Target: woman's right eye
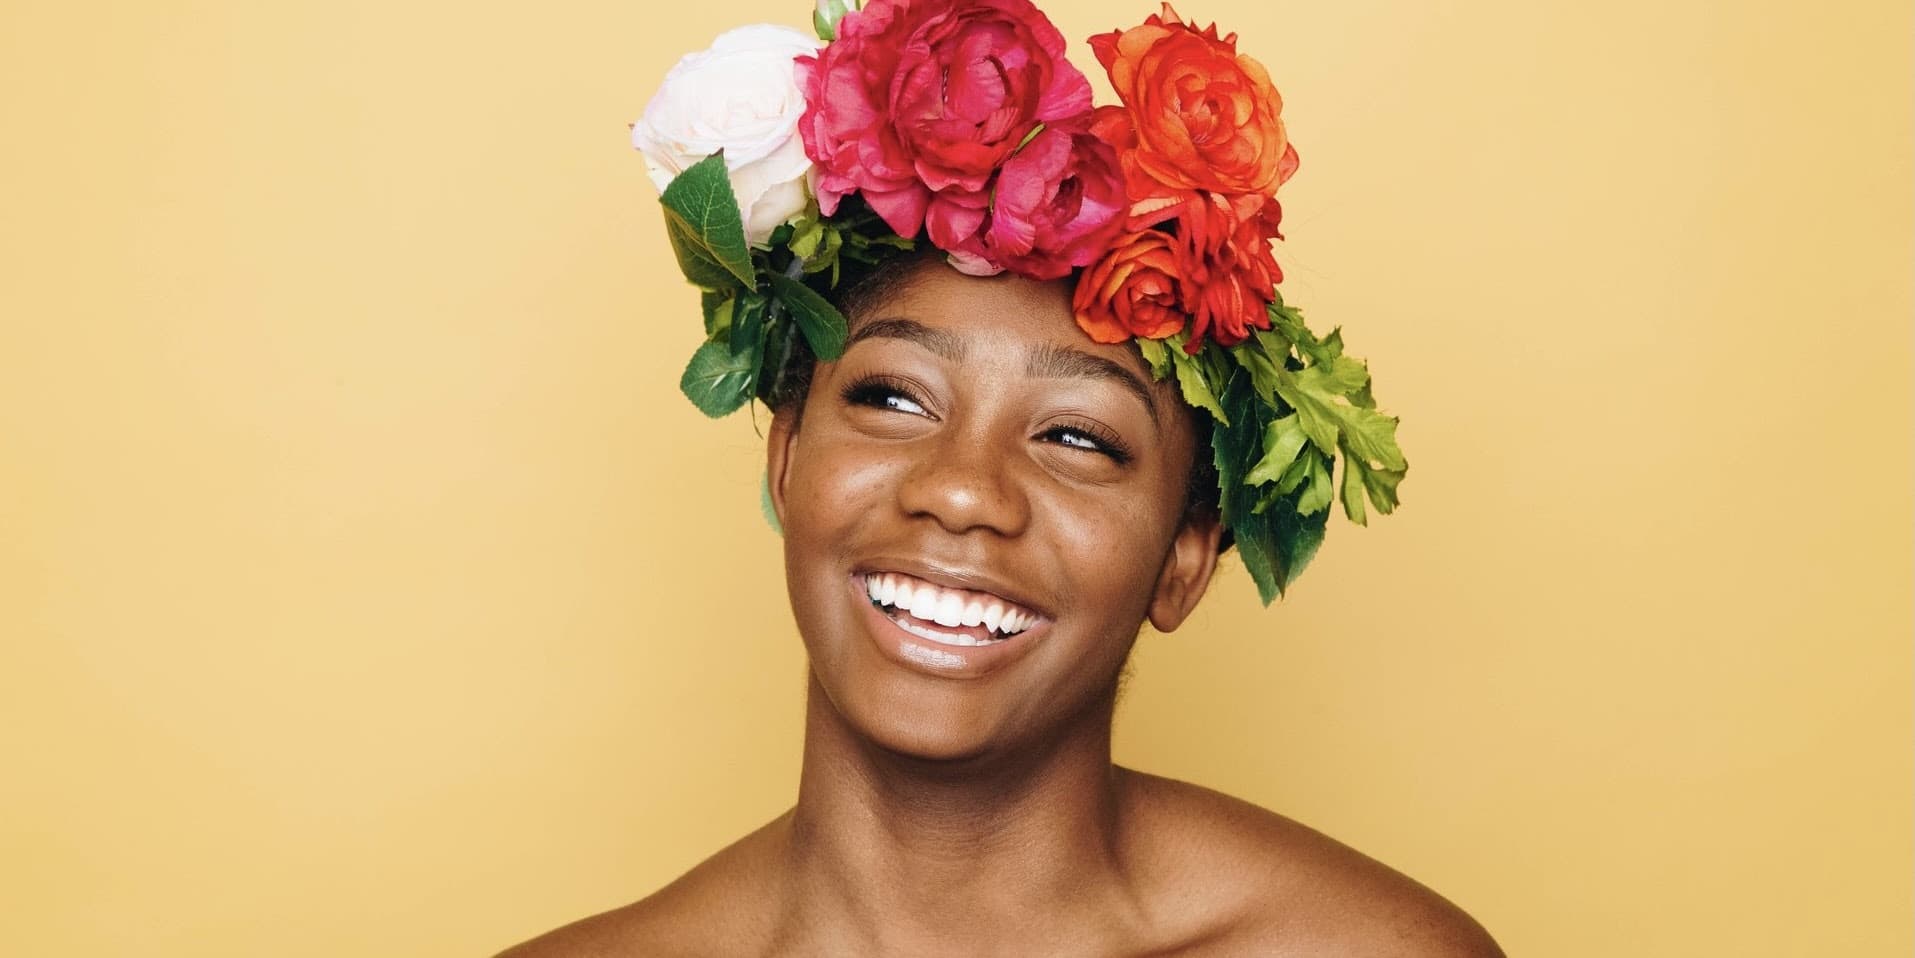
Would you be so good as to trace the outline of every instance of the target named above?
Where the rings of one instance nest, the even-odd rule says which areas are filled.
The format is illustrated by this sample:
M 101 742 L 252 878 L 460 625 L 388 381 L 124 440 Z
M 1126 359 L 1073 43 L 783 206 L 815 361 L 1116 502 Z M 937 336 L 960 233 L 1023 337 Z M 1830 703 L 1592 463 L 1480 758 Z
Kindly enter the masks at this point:
M 867 382 L 852 385 L 845 393 L 846 401 L 854 405 L 893 409 L 917 415 L 926 415 L 925 408 L 903 390 L 890 384 Z

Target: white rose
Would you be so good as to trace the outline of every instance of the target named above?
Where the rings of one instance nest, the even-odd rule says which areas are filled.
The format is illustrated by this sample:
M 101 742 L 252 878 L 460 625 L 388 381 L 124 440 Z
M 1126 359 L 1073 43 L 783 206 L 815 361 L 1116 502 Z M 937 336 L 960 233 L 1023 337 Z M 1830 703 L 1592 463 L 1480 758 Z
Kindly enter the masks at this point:
M 793 60 L 798 56 L 817 52 L 820 42 L 795 29 L 772 25 L 752 25 L 730 30 L 716 39 L 710 49 L 685 56 L 674 65 L 632 129 L 633 144 L 643 155 L 652 181 L 661 192 L 681 171 L 722 149 L 749 243 L 762 246 L 777 227 L 800 214 L 808 204 L 806 178 L 811 166 L 797 128 L 806 103 L 797 82 Z

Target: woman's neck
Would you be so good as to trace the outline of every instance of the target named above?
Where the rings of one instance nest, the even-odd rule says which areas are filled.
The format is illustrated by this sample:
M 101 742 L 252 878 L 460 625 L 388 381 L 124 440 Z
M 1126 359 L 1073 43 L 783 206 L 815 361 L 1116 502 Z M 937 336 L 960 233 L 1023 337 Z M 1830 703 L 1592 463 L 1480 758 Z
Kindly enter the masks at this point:
M 838 953 L 982 954 L 1013 942 L 1029 945 L 1080 923 L 1108 928 L 1113 919 L 1134 911 L 1125 877 L 1123 842 L 1125 773 L 1110 761 L 1111 698 L 1068 721 L 1042 749 L 949 762 L 920 759 L 887 751 L 851 729 L 813 678 L 808 692 L 805 746 L 798 801 L 790 816 L 786 860 L 786 933 L 801 940 L 849 950 Z

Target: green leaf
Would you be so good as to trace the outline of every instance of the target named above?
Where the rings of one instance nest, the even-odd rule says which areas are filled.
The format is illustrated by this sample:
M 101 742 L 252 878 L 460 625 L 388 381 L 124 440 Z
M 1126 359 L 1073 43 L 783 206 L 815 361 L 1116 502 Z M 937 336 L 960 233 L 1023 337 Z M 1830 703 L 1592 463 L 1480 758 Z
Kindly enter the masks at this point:
M 1281 595 L 1282 579 L 1279 568 L 1280 559 L 1275 538 L 1263 516 L 1247 515 L 1243 520 L 1233 525 L 1233 534 L 1239 555 L 1257 588 L 1260 600 L 1266 607 Z
M 1154 379 L 1161 380 L 1171 373 L 1170 359 L 1164 340 L 1136 338 L 1134 342 L 1151 370 Z
M 1272 354 L 1283 354 L 1292 348 L 1315 363 L 1329 363 L 1342 353 L 1341 334 L 1334 332 L 1328 339 L 1321 341 L 1310 331 L 1304 321 L 1301 311 L 1285 305 L 1280 296 L 1268 307 L 1267 313 L 1272 323 L 1272 329 L 1258 333 L 1259 341 L 1272 336 L 1280 341 L 1272 346 Z
M 1313 464 L 1311 456 L 1306 455 L 1296 459 L 1287 467 L 1276 482 L 1275 491 L 1280 494 L 1288 494 L 1294 491 L 1311 476 Z
M 1280 358 L 1273 359 L 1260 339 L 1253 344 L 1247 343 L 1231 350 L 1230 354 L 1249 375 L 1251 383 L 1260 399 L 1266 404 L 1276 405 L 1276 382 L 1280 369 Z M 1279 358 L 1288 353 L 1280 353 Z
M 843 245 L 843 233 L 837 229 L 827 228 L 823 231 L 821 245 L 815 252 L 804 260 L 803 272 L 807 274 L 819 273 L 830 269 L 832 275 L 830 285 L 833 289 L 837 286 L 840 269 L 840 255 Z
M 1365 468 L 1359 461 L 1346 455 L 1344 462 L 1341 498 L 1347 519 L 1358 525 L 1367 525 L 1367 519 L 1364 503 L 1364 486 L 1361 475 Z
M 1281 371 L 1277 378 L 1277 392 L 1301 415 L 1303 429 L 1320 449 L 1336 449 L 1340 434 L 1354 454 L 1362 457 L 1366 463 L 1388 469 L 1404 469 L 1407 464 L 1395 440 L 1397 418 L 1384 415 L 1374 409 L 1348 402 L 1340 391 L 1348 386 L 1349 379 L 1338 379 L 1339 365 L 1333 360 L 1330 366 L 1313 366 L 1297 372 Z
M 756 354 L 735 355 L 726 343 L 709 339 L 696 351 L 681 378 L 680 389 L 700 411 L 713 418 L 719 418 L 743 406 L 751 398 L 753 381 L 757 368 Z
M 1361 498 L 1367 498 L 1380 514 L 1391 514 L 1399 504 L 1397 487 L 1406 475 L 1408 468 L 1376 468 L 1365 462 L 1346 446 L 1344 450 L 1345 475 L 1342 490 L 1346 514 L 1363 512 Z M 1363 522 L 1352 515 L 1352 521 Z M 1351 499 L 1359 499 L 1353 506 Z
M 1324 539 L 1329 514 L 1327 509 L 1312 516 L 1303 516 L 1294 511 L 1285 511 L 1279 515 L 1278 550 L 1281 560 L 1280 592 L 1294 582 L 1313 558 Z
M 701 301 L 704 317 L 705 330 L 708 337 L 713 337 L 722 330 L 729 329 L 732 320 L 734 305 L 734 293 L 727 291 L 719 291 L 707 290 L 701 293 Z
M 1243 480 L 1251 464 L 1260 456 L 1262 432 L 1256 422 L 1257 406 L 1246 379 L 1239 376 L 1226 383 L 1222 397 L 1222 405 L 1241 413 L 1234 422 L 1225 422 L 1212 429 L 1213 460 L 1219 476 L 1222 518 L 1231 523 L 1239 513 L 1248 512 L 1254 504 L 1254 496 Z
M 1238 544 L 1239 553 L 1258 588 L 1260 598 L 1265 606 L 1284 594 L 1309 564 L 1323 541 L 1328 515 L 1327 509 L 1312 516 L 1300 515 L 1296 507 L 1296 497 L 1291 494 L 1266 503 L 1268 507 L 1232 525 L 1232 533 Z
M 799 222 L 793 229 L 788 245 L 793 254 L 808 261 L 815 256 L 828 230 L 822 220 L 807 217 Z
M 773 272 L 770 276 L 772 289 L 796 320 L 815 356 L 822 361 L 836 360 L 842 355 L 848 333 L 848 325 L 844 316 L 823 297 L 802 282 Z
M 1182 395 L 1187 403 L 1209 411 L 1217 422 L 1229 425 L 1230 419 L 1206 378 L 1198 360 L 1179 349 L 1170 352 Z
M 1301 427 L 1298 414 L 1294 413 L 1269 423 L 1263 438 L 1264 457 L 1245 475 L 1244 482 L 1253 485 L 1276 482 L 1291 465 L 1308 442 L 1308 438 Z
M 730 285 L 755 286 L 755 274 L 737 201 L 732 189 L 721 151 L 685 169 L 664 189 L 660 200 L 666 210 L 668 233 L 685 277 L 695 284 L 708 289 L 722 289 Z
M 783 322 L 781 318 L 782 308 L 774 301 L 773 313 L 768 318 L 768 324 L 759 361 L 759 368 L 769 375 L 759 375 L 756 386 L 758 398 L 770 407 L 785 384 L 786 368 L 797 331 L 794 324 Z
M 749 293 L 738 299 L 729 337 L 729 345 L 734 356 L 742 356 L 758 351 L 763 339 L 770 303 L 764 296 L 756 293 Z
M 1332 459 L 1320 450 L 1313 449 L 1303 460 L 1307 465 L 1307 478 L 1298 491 L 1297 512 L 1306 516 L 1327 511 L 1335 496 L 1335 491 L 1332 485 Z

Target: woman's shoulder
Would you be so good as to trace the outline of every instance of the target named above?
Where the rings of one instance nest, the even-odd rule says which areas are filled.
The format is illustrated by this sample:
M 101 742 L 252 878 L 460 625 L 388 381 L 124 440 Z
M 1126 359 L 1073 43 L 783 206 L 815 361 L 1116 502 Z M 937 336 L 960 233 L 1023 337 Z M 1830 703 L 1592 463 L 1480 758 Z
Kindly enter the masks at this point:
M 718 851 L 675 880 L 639 901 L 581 919 L 508 949 L 496 958 L 583 958 L 601 956 L 644 955 L 650 958 L 703 958 L 714 953 L 713 930 L 722 923 L 728 953 L 757 953 L 752 943 L 770 939 L 772 914 L 741 905 L 771 900 L 764 878 L 771 873 L 768 841 L 783 815 Z
M 1403 874 L 1299 822 L 1246 801 L 1195 784 L 1126 769 L 1132 793 L 1132 857 L 1148 883 L 1144 900 L 1191 904 L 1186 915 L 1165 914 L 1168 924 L 1190 923 L 1186 938 L 1206 941 L 1205 954 L 1356 954 L 1410 958 L 1502 958 L 1503 953 L 1479 923 L 1440 895 Z
M 1320 832 L 1256 805 L 1198 785 L 1127 769 L 1126 857 L 1159 942 L 1175 942 L 1173 953 L 1195 956 L 1360 954 L 1377 958 L 1502 958 L 1502 952 L 1478 922 L 1434 891 Z M 722 921 L 725 953 L 764 954 L 776 937 L 774 910 L 748 906 L 777 900 L 777 889 L 768 887 L 779 817 L 716 853 L 684 875 L 640 901 L 577 921 L 510 949 L 497 958 L 563 958 L 639 954 L 661 958 L 714 954 L 713 930 Z

